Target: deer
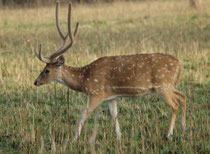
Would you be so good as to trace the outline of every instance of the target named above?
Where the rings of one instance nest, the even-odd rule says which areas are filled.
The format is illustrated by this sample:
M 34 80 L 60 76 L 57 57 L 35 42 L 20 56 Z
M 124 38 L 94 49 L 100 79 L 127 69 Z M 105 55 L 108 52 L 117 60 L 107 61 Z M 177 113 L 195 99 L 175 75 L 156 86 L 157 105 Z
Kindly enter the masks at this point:
M 177 58 L 171 55 L 162 53 L 151 53 L 127 55 L 109 56 L 101 57 L 87 65 L 80 67 L 73 67 L 65 64 L 65 59 L 63 55 L 73 45 L 78 29 L 79 24 L 77 21 L 73 34 L 71 28 L 71 9 L 72 5 L 69 1 L 68 8 L 68 20 L 67 27 L 68 31 L 65 36 L 59 27 L 58 14 L 59 1 L 56 1 L 56 25 L 58 33 L 62 39 L 62 43 L 60 47 L 48 57 L 43 57 L 41 50 L 41 43 L 39 47 L 37 41 L 34 50 L 35 54 L 39 60 L 46 64 L 43 70 L 33 84 L 39 86 L 49 83 L 53 81 L 58 82 L 71 89 L 85 94 L 88 99 L 87 105 L 82 113 L 77 125 L 75 135 L 73 139 L 73 142 L 77 140 L 81 133 L 82 127 L 85 121 L 101 102 L 105 101 L 108 105 L 109 110 L 114 122 L 117 140 L 121 140 L 121 133 L 117 115 L 118 115 L 116 97 L 139 96 L 147 94 L 157 93 L 163 100 L 167 104 L 172 108 L 172 114 L 169 126 L 169 130 L 167 135 L 168 139 L 173 133 L 176 117 L 179 106 L 181 106 L 181 125 L 183 132 L 185 128 L 186 96 L 175 88 L 175 84 L 179 81 L 182 70 L 182 64 Z M 69 42 L 66 44 L 68 38 L 69 38 Z

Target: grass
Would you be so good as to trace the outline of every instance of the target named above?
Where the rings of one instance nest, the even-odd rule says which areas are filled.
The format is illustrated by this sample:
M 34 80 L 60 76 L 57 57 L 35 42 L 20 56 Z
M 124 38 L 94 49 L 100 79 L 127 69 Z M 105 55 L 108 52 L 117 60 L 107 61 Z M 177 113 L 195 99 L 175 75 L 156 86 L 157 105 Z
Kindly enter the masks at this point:
M 203 1 L 203 7 L 199 10 L 194 10 L 188 6 L 188 1 L 155 1 L 153 2 L 130 2 L 73 6 L 73 23 L 79 21 L 80 25 L 76 43 L 65 55 L 68 64 L 74 66 L 83 66 L 102 56 L 111 55 L 158 52 L 169 53 L 178 57 L 183 63 L 183 70 L 178 88 L 187 95 L 187 129 L 185 134 L 182 133 L 179 123 L 180 117 L 179 111 L 174 131 L 173 139 L 169 141 L 162 139 L 167 134 L 171 111 L 157 95 L 133 98 L 118 98 L 119 119 L 122 135 L 122 142 L 117 142 L 115 138 L 114 124 L 109 114 L 107 104 L 103 102 L 85 123 L 79 140 L 74 144 L 65 141 L 73 139 L 77 121 L 88 100 L 83 94 L 72 91 L 58 84 L 51 84 L 37 88 L 32 84 L 44 66 L 34 55 L 33 48 L 36 38 L 43 44 L 43 54 L 49 55 L 60 45 L 60 39 L 56 31 L 54 19 L 54 8 L 18 9 L 0 9 L 0 26 L 0 153 L 95 153 L 201 153 L 206 153 L 210 152 L 209 127 L 210 79 L 210 13 L 208 1 Z M 61 26 L 65 31 L 67 9 L 62 6 L 60 16 Z

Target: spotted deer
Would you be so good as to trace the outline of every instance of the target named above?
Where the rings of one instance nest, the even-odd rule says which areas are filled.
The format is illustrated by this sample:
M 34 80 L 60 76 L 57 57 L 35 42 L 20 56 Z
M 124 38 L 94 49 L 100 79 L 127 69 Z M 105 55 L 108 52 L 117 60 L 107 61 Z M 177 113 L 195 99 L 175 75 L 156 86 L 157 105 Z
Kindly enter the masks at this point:
M 68 31 L 66 35 L 62 33 L 59 27 L 58 16 L 58 7 L 59 3 L 57 0 L 56 5 L 56 24 L 58 32 L 63 42 L 60 48 L 51 55 L 52 56 L 46 57 L 42 56 L 41 51 L 41 44 L 38 50 L 37 42 L 34 51 L 39 60 L 47 64 L 34 83 L 34 85 L 38 86 L 49 83 L 52 81 L 56 81 L 76 91 L 86 94 L 88 98 L 88 102 L 86 107 L 82 113 L 77 129 L 74 141 L 80 136 L 82 126 L 87 118 L 103 100 L 108 103 L 109 110 L 114 121 L 117 139 L 121 139 L 121 134 L 117 114 L 117 105 L 115 98 L 123 96 L 138 96 L 153 93 L 157 93 L 172 109 L 172 115 L 167 138 L 172 135 L 179 103 L 181 104 L 182 116 L 182 120 L 181 125 L 184 131 L 185 127 L 185 113 L 186 107 L 184 94 L 175 89 L 174 85 L 178 82 L 182 69 L 180 61 L 173 56 L 167 54 L 159 53 L 146 54 L 124 55 L 102 57 L 83 67 L 74 67 L 65 65 L 65 60 L 62 54 L 68 50 L 73 45 L 75 37 L 76 36 L 79 24 L 77 22 L 73 35 L 71 29 L 71 3 L 69 3 L 68 16 Z M 70 42 L 65 46 L 68 37 Z

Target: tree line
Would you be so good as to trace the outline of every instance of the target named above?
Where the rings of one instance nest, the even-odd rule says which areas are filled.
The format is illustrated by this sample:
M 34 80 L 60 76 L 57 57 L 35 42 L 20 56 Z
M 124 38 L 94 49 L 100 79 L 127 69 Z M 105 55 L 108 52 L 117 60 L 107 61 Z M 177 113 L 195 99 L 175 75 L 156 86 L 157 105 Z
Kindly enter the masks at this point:
M 12 5 L 10 4 L 17 5 L 15 4 L 20 5 L 30 5 L 32 4 L 39 5 L 54 4 L 55 2 L 55 0 L 1 0 L 2 5 Z M 72 0 L 72 2 L 83 3 L 88 3 L 103 2 L 107 2 L 122 1 L 134 1 L 132 0 Z M 61 3 L 64 3 L 69 1 L 61 1 Z M 139 1 L 143 1 L 145 0 L 141 0 Z
M 7 5 L 20 5 L 27 6 L 34 5 L 38 6 L 43 5 L 52 5 L 54 4 L 56 0 L 0 0 L 0 5 L 6 6 Z M 107 2 L 124 1 L 151 1 L 149 0 L 71 0 L 72 2 L 83 3 L 90 3 L 103 2 Z M 201 4 L 201 1 L 203 0 L 188 0 L 190 3 L 190 5 L 196 8 L 199 8 Z M 63 1 L 61 0 L 61 3 L 65 3 L 69 1 L 67 0 Z

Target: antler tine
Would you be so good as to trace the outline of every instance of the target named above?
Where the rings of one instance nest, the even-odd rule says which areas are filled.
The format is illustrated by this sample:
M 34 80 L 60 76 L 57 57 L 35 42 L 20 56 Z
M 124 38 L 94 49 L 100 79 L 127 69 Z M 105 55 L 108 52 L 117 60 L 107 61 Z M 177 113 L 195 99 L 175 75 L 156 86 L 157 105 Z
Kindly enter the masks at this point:
M 39 58 L 38 59 L 45 63 L 52 63 L 52 60 L 48 58 L 42 56 L 41 51 L 41 43 L 39 49 L 40 50 L 37 50 L 38 42 L 37 40 L 34 48 L 35 55 Z
M 61 30 L 59 24 L 58 14 L 59 12 L 59 5 L 60 1 L 58 0 L 56 0 L 56 9 L 55 13 L 56 11 L 55 17 L 56 15 L 56 26 L 59 34 L 63 41 L 63 43 L 59 49 L 57 50 L 61 50 L 64 46 L 68 36 L 68 32 L 64 37 L 64 35 Z
M 79 24 L 79 22 L 77 22 L 76 25 L 74 33 L 74 39 L 76 36 Z
M 69 6 L 68 17 L 68 35 L 70 38 L 70 43 L 64 48 L 60 50 L 58 50 L 50 56 L 50 59 L 53 59 L 67 51 L 73 44 L 74 42 L 74 37 L 76 36 L 79 24 L 78 22 L 77 22 L 74 32 L 73 36 L 72 34 L 71 27 L 71 2 L 69 2 Z
M 77 21 L 75 28 L 74 33 L 72 36 L 71 25 L 71 4 L 72 6 L 71 2 L 69 2 L 69 6 L 68 19 L 68 32 L 72 45 L 74 41 L 74 39 L 76 36 L 79 24 Z
M 69 7 L 68 20 L 68 32 L 70 39 L 73 45 L 74 39 L 76 36 L 79 24 L 77 21 L 75 29 L 74 32 L 74 33 L 72 36 L 71 25 L 71 5 L 72 5 L 70 1 L 69 3 Z

